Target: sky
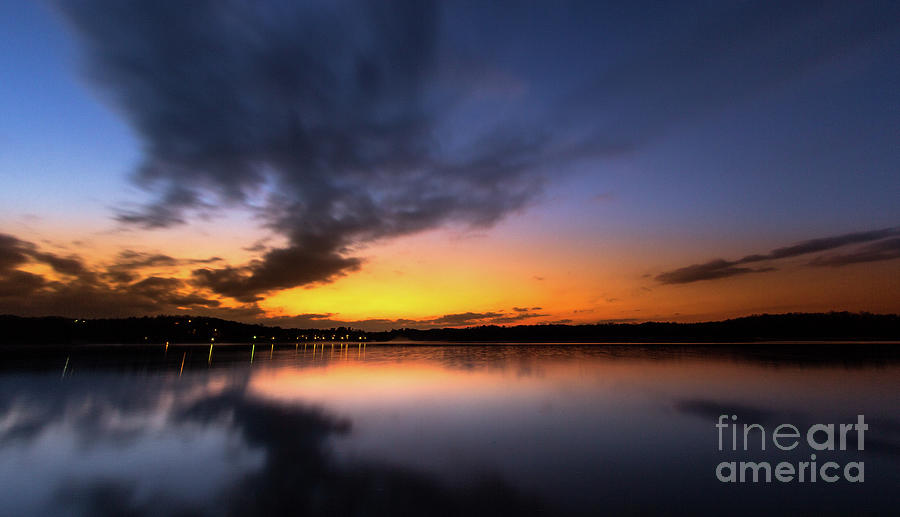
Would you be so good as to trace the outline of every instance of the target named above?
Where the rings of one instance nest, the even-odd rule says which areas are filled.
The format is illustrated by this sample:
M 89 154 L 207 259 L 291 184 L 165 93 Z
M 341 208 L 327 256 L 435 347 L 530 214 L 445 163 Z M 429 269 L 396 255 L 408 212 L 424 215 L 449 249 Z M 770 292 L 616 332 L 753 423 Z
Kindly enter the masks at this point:
M 900 5 L 895 2 L 578 2 L 276 1 L 158 2 L 81 0 L 32 2 L 13 0 L 0 4 L 0 231 L 0 313 L 94 317 L 188 314 L 302 327 L 349 325 L 363 329 L 509 324 L 711 320 L 761 313 L 842 310 L 899 313 L 900 301 Z

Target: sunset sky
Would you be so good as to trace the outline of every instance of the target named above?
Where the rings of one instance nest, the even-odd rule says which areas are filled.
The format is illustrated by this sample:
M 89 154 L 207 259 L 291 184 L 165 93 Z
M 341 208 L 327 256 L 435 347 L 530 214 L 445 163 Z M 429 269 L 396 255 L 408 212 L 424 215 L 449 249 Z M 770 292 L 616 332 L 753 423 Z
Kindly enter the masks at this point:
M 302 327 L 354 326 L 369 329 L 525 323 L 719 319 L 756 313 L 836 310 L 900 313 L 900 2 L 601 2 L 254 1 L 138 2 L 80 0 L 52 2 L 10 0 L 0 6 L 0 313 L 81 317 L 188 314 Z

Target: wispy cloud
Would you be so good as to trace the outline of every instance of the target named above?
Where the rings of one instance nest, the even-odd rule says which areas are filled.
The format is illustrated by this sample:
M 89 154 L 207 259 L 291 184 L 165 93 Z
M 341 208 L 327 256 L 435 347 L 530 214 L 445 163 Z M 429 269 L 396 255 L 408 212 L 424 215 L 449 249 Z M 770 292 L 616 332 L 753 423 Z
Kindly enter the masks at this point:
M 836 236 L 808 240 L 789 246 L 774 249 L 767 253 L 749 255 L 737 260 L 714 259 L 707 262 L 688 266 L 661 273 L 654 278 L 659 282 L 665 284 L 682 284 L 730 277 L 752 273 L 761 273 L 777 270 L 773 266 L 747 267 L 746 264 L 780 260 L 830 250 L 855 244 L 874 242 L 874 243 L 847 254 L 822 256 L 815 258 L 808 264 L 814 266 L 828 266 L 837 267 L 855 263 L 894 259 L 900 257 L 900 239 L 890 239 L 900 234 L 900 226 L 871 231 L 850 233 Z
M 819 266 L 838 267 L 852 264 L 888 260 L 900 258 L 900 238 L 894 238 L 871 244 L 849 253 L 841 254 L 830 254 L 817 257 L 808 263 L 813 266 Z

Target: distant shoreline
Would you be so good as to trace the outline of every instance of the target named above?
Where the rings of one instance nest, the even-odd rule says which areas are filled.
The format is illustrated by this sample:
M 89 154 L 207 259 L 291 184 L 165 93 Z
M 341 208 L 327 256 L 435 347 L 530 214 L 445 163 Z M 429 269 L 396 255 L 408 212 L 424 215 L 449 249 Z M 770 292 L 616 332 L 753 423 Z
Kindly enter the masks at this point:
M 656 322 L 636 323 L 603 323 L 579 325 L 533 325 L 419 329 L 407 328 L 378 332 L 342 327 L 327 329 L 289 329 L 242 323 L 214 318 L 183 316 L 164 316 L 109 319 L 91 319 L 52 317 L 26 317 L 0 315 L 0 345 L 51 344 L 62 345 L 109 344 L 219 344 L 370 343 L 383 345 L 396 344 L 461 344 L 658 345 L 703 345 L 708 344 L 761 345 L 784 344 L 792 345 L 834 343 L 900 344 L 900 315 L 839 312 L 811 313 L 764 314 L 720 321 L 693 323 Z

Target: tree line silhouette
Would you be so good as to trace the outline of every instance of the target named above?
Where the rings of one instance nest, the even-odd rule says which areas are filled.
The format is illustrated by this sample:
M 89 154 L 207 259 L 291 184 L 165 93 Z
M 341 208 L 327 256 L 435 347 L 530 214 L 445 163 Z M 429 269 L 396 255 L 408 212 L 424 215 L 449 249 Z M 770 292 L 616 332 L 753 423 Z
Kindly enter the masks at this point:
M 301 329 L 249 324 L 209 317 L 165 316 L 106 319 L 77 319 L 57 317 L 21 317 L 8 315 L 0 316 L 0 344 L 105 344 L 243 342 L 348 341 L 388 342 L 417 341 L 486 342 L 654 342 L 789 340 L 900 340 L 900 315 L 840 312 L 816 313 L 763 314 L 719 321 L 692 323 L 658 322 L 632 323 L 605 323 L 574 325 L 550 324 L 507 326 L 480 326 L 460 328 L 435 328 L 425 329 L 403 328 L 377 332 L 369 332 L 349 327 L 339 327 L 328 329 Z

